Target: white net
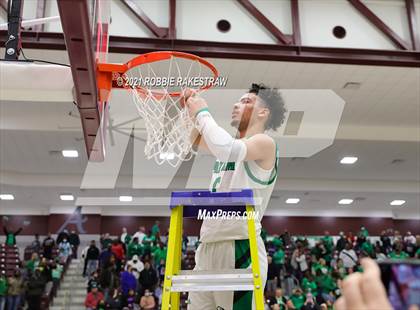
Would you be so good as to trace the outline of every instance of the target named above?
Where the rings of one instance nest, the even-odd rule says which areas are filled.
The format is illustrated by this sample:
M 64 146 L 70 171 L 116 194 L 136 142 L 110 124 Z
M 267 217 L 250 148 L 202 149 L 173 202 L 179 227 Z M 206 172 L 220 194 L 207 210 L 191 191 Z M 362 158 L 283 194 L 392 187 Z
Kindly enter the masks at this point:
M 136 67 L 126 72 L 126 84 L 132 93 L 133 101 L 140 116 L 144 119 L 147 136 L 146 145 L 144 150 L 146 158 L 153 159 L 159 164 L 168 163 L 175 167 L 182 161 L 191 159 L 195 153 L 192 147 L 192 140 L 191 135 L 194 125 L 187 108 L 181 104 L 182 92 L 187 88 L 193 88 L 199 92 L 203 85 L 199 83 L 191 87 L 190 77 L 201 78 L 203 74 L 211 73 L 210 69 L 196 60 L 186 59 L 173 56 L 170 59 Z

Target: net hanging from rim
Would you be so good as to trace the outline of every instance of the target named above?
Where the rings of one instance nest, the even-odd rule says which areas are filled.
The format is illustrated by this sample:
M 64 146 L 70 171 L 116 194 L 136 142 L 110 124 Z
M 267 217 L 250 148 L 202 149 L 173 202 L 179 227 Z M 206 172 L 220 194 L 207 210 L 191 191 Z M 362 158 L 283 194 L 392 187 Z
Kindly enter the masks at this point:
M 183 92 L 188 88 L 193 89 L 199 93 L 213 86 L 218 75 L 217 71 L 212 64 L 201 58 L 191 54 L 176 52 L 156 52 L 142 55 L 138 57 L 152 56 L 139 66 L 134 60 L 127 63 L 129 69 L 124 73 L 124 87 L 130 91 L 139 116 L 144 119 L 147 136 L 144 152 L 147 159 L 153 159 L 160 165 L 166 162 L 175 167 L 182 161 L 190 160 L 196 152 L 192 148 L 191 133 L 195 126 L 187 109 L 181 102 Z M 162 60 L 161 55 L 166 56 Z M 157 54 L 157 59 L 153 58 Z

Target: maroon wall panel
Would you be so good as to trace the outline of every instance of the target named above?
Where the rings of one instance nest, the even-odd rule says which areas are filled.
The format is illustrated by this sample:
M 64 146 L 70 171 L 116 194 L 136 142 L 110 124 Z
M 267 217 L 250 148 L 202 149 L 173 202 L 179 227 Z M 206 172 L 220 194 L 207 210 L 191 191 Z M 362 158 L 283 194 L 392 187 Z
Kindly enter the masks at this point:
M 43 235 L 47 234 L 48 220 L 48 216 L 23 215 L 7 215 L 7 221 L 5 221 L 5 217 L 2 218 L 0 222 L 0 234 L 3 234 L 3 227 L 5 224 L 7 228 L 12 231 L 15 231 L 22 227 L 23 229 L 20 235 L 33 235 L 37 233 Z
M 122 227 L 126 227 L 129 233 L 133 233 L 138 230 L 139 226 L 144 226 L 148 231 L 153 226 L 156 220 L 160 220 L 160 226 L 161 234 L 166 234 L 169 227 L 170 217 L 144 217 L 122 216 L 103 216 L 102 219 L 102 231 L 103 233 L 107 232 L 113 235 L 117 235 L 121 233 Z M 187 235 L 198 235 L 200 228 L 201 224 L 199 221 L 191 219 L 184 219 L 184 230 Z
M 101 234 L 101 221 L 102 217 L 98 214 L 89 214 L 87 215 L 83 215 L 83 218 L 87 220 L 81 225 L 87 234 Z M 52 233 L 57 233 L 61 226 L 73 215 L 69 214 L 50 214 L 48 222 L 48 231 Z M 70 224 L 64 227 L 70 231 L 73 230 L 77 230 L 76 224 Z
M 297 235 L 318 235 L 323 234 L 326 229 L 332 234 L 337 235 L 340 231 L 357 233 L 361 226 L 365 226 L 371 235 L 379 235 L 383 230 L 392 228 L 399 231 L 403 234 L 410 230 L 413 234 L 420 234 L 420 220 L 394 220 L 390 218 L 367 218 L 347 217 L 343 218 L 327 217 L 295 217 L 267 216 L 263 218 L 263 227 L 267 230 L 269 234 L 280 234 L 286 229 L 291 233 Z M 165 234 L 169 226 L 169 217 L 114 216 L 102 216 L 98 214 L 83 215 L 87 220 L 82 224 L 87 234 L 94 234 L 109 233 L 113 235 L 120 235 L 122 227 L 126 227 L 131 234 L 137 231 L 139 226 L 143 226 L 149 231 L 156 220 L 160 221 L 161 232 Z M 16 230 L 21 227 L 24 228 L 21 234 L 26 235 L 32 235 L 36 233 L 44 235 L 49 232 L 56 233 L 63 224 L 71 216 L 66 214 L 52 214 L 48 216 L 26 216 L 20 215 L 12 216 L 8 216 L 7 227 L 12 230 Z M 199 235 L 201 222 L 194 219 L 184 219 L 184 230 L 187 235 Z M 68 224 L 67 229 L 71 230 L 73 229 L 77 230 L 75 224 Z M 0 234 L 3 234 L 3 228 L 4 221 L 0 221 Z M 30 225 L 25 226 L 25 223 Z

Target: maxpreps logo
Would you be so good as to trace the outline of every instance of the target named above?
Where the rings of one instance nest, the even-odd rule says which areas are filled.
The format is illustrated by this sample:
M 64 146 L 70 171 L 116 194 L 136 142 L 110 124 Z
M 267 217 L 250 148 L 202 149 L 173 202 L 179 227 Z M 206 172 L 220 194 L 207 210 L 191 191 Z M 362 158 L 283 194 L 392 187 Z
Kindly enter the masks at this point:
M 215 220 L 219 219 L 228 220 L 258 220 L 260 219 L 258 211 L 225 211 L 221 209 L 213 210 L 210 211 L 206 209 L 199 209 L 197 217 L 198 220 Z

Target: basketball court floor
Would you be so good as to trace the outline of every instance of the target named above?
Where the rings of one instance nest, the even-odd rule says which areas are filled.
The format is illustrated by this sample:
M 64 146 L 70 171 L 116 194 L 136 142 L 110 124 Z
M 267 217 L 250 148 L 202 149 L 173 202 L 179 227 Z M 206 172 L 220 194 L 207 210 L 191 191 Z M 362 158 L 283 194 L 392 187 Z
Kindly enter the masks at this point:
M 261 222 L 270 239 L 287 231 L 294 236 L 306 236 L 315 240 L 327 231 L 337 239 L 340 232 L 357 234 L 362 226 L 368 229 L 374 243 L 383 232 L 420 235 L 420 0 L 215 0 L 8 0 L 0 0 L 0 202 L 1 228 L 23 229 L 16 242 L 22 254 L 37 233 L 43 238 L 49 233 L 55 235 L 64 229 L 77 230 L 81 240 L 79 252 L 93 239 L 99 241 L 101 235 L 120 236 L 123 226 L 133 235 L 141 225 L 148 230 L 159 220 L 161 236 L 169 231 L 173 192 L 220 191 L 211 174 L 217 170 L 214 152 L 203 152 L 192 146 L 191 134 L 198 122 L 189 112 L 184 92 L 191 89 L 206 101 L 212 118 L 232 138 L 238 138 L 242 131 L 232 125 L 236 105 L 255 83 L 279 90 L 285 107 L 284 121 L 278 129 L 266 131 L 277 145 L 279 159 L 276 180 Z M 183 221 L 183 231 L 193 247 L 200 236 L 201 221 L 189 217 Z M 83 309 L 82 296 L 77 302 L 63 301 L 60 309 Z M 217 137 L 214 149 L 225 143 Z M 192 193 L 192 205 L 201 204 Z M 212 202 L 220 206 L 226 202 L 216 199 Z M 258 205 L 262 197 L 253 197 Z M 220 169 L 229 171 L 228 163 Z

